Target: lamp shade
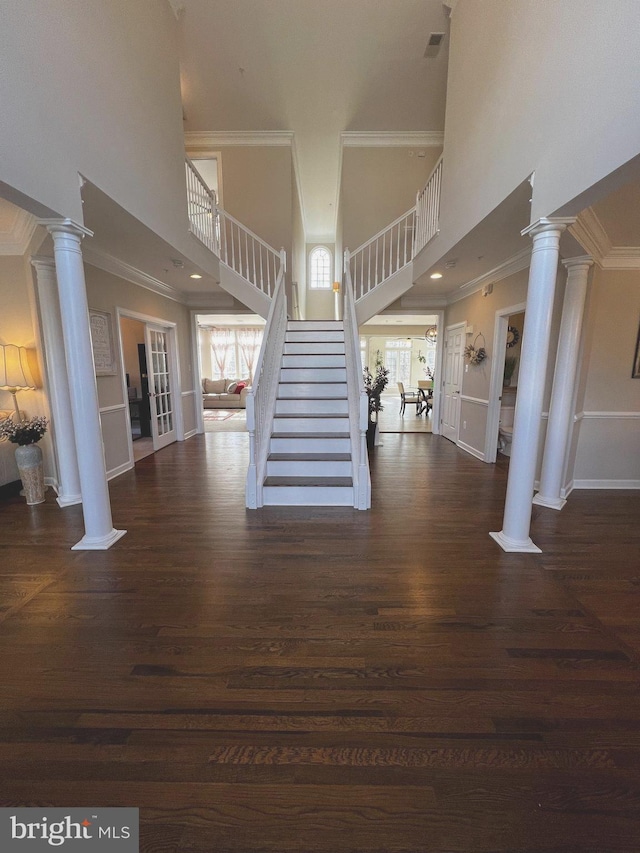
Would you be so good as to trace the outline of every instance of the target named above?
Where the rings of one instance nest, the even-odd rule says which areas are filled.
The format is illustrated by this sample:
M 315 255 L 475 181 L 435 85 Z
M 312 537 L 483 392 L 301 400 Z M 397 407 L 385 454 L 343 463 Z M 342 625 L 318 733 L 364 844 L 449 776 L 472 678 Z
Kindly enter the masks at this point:
M 37 387 L 29 364 L 29 352 L 26 348 L 10 344 L 0 346 L 0 390 L 32 390 Z

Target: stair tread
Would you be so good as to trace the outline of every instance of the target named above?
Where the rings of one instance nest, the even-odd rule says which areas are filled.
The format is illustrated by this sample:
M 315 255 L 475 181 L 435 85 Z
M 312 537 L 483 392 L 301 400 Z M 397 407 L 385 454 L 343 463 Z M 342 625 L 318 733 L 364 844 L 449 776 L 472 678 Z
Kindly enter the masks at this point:
M 346 385 L 346 380 L 339 381 L 331 380 L 315 380 L 309 379 L 299 380 L 301 379 L 293 380 L 284 380 L 280 379 L 278 384 L 293 385 L 307 385 L 311 384 L 318 385 L 327 385 L 342 384 Z
M 315 418 L 313 419 L 322 418 L 340 418 L 344 419 L 349 417 L 348 413 L 323 413 L 309 412 L 287 413 L 282 413 L 276 412 L 274 415 L 274 419 L 289 419 L 294 418 L 298 419 L 303 418 Z
M 299 453 L 271 453 L 268 457 L 268 461 L 351 461 L 351 453 L 312 453 L 303 451 Z
M 283 432 L 272 434 L 271 438 L 276 439 L 350 439 L 350 433 L 336 432 L 318 432 L 314 433 L 308 432 L 300 432 L 288 433 Z
M 331 476 L 327 477 L 315 476 L 291 476 L 269 476 L 264 481 L 264 487 L 274 486 L 279 487 L 325 487 L 329 486 L 336 487 L 352 487 L 353 482 L 351 477 L 341 477 Z
M 289 397 L 277 397 L 277 401 L 285 401 L 289 402 L 293 400 L 297 402 L 304 401 L 339 401 L 348 400 L 347 394 L 342 396 L 320 397 L 307 397 L 309 396 L 302 397 L 302 396 L 293 398 Z

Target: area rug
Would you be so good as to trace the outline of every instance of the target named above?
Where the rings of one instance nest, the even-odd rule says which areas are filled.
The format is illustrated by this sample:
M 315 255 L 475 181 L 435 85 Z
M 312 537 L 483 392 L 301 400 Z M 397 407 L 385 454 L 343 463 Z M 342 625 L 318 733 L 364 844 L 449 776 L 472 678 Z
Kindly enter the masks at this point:
M 240 411 L 234 410 L 233 411 L 220 409 L 213 410 L 209 409 L 203 411 L 203 419 L 206 421 L 225 421 L 236 416 L 242 416 L 245 414 L 244 410 Z

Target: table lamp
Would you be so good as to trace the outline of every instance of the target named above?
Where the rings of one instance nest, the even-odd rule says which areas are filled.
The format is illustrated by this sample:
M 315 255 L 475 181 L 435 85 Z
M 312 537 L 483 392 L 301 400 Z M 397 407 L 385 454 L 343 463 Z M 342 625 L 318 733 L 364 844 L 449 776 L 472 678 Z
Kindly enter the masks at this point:
M 16 398 L 17 391 L 24 390 L 35 390 L 36 384 L 29 363 L 29 351 L 24 347 L 10 344 L 0 345 L 0 390 L 6 390 L 12 394 L 14 406 L 18 421 L 22 420 Z

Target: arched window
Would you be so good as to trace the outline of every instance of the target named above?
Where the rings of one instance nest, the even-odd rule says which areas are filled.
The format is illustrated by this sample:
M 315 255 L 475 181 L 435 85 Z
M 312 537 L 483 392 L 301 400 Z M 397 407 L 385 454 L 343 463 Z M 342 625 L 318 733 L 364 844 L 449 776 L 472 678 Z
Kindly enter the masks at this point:
M 318 246 L 311 251 L 309 260 L 310 270 L 309 285 L 311 289 L 331 289 L 331 254 L 326 247 Z

